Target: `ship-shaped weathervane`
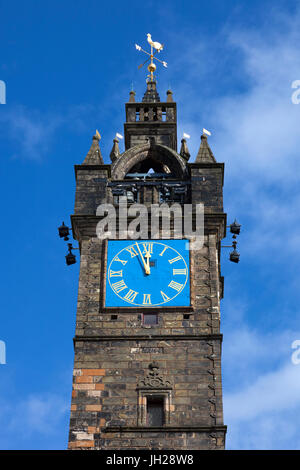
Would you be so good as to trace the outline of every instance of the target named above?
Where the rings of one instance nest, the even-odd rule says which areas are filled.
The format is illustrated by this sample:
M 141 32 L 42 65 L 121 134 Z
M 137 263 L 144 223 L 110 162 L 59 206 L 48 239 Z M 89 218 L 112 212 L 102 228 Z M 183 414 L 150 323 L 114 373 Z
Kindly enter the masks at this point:
M 167 68 L 167 62 L 161 60 L 156 57 L 155 58 L 156 54 L 163 50 L 163 44 L 162 44 L 158 42 L 152 41 L 151 34 L 147 33 L 147 40 L 151 48 L 150 53 L 146 51 L 140 46 L 136 44 L 135 45 L 136 49 L 143 52 L 149 56 L 149 58 L 143 63 L 138 66 L 138 69 L 140 69 L 146 64 L 150 61 L 150 62 L 147 68 L 150 74 L 150 75 L 146 78 L 151 80 L 149 81 L 154 81 L 154 73 L 156 69 L 156 65 L 153 60 L 159 61 L 158 62 L 162 63 L 163 66 Z

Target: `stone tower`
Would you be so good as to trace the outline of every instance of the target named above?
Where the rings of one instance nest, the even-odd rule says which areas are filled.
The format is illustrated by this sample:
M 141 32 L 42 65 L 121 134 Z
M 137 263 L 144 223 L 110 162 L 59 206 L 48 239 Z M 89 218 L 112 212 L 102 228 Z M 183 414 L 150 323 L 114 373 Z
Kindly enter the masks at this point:
M 226 230 L 226 215 L 223 211 L 222 193 L 224 164 L 216 161 L 205 136 L 201 135 L 201 144 L 194 163 L 188 163 L 190 156 L 186 141 L 182 138 L 180 153 L 177 152 L 177 127 L 176 104 L 169 89 L 165 102 L 160 101 L 155 81 L 149 81 L 142 102 L 136 102 L 134 91 L 126 105 L 125 150 L 121 155 L 116 137 L 110 156 L 112 164 L 104 164 L 99 145 L 99 136 L 94 136 L 91 148 L 82 164 L 75 166 L 76 180 L 76 194 L 75 209 L 72 219 L 73 236 L 79 243 L 81 256 L 76 327 L 74 342 L 75 353 L 69 443 L 69 449 L 224 449 L 226 428 L 223 423 L 221 368 L 220 300 L 223 295 L 223 278 L 220 271 L 220 244 Z M 186 250 L 186 240 L 167 240 L 161 228 L 157 239 L 100 239 L 96 233 L 97 225 L 103 218 L 96 209 L 102 204 L 112 204 L 118 217 L 120 198 L 126 196 L 129 209 L 135 202 L 149 207 L 153 204 L 204 204 L 204 245 L 199 250 Z

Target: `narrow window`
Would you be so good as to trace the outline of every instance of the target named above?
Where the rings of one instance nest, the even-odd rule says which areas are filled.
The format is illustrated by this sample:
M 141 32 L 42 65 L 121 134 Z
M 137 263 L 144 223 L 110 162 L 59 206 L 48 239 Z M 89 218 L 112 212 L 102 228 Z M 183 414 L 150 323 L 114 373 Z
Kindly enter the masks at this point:
M 164 424 L 164 398 L 159 396 L 148 396 L 147 399 L 147 422 L 148 426 L 163 426 Z
M 143 314 L 143 324 L 146 325 L 157 325 L 158 323 L 158 319 L 157 314 Z
M 112 316 L 111 314 L 111 319 L 112 321 L 116 321 L 118 319 L 118 315 L 113 314 Z

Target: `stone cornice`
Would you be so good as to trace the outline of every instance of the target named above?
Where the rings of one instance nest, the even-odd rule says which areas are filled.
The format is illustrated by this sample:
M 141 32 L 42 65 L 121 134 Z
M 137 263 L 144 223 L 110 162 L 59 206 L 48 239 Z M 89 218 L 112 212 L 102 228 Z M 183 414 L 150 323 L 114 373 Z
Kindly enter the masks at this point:
M 119 341 L 148 341 L 159 340 L 163 341 L 168 340 L 174 340 L 189 341 L 193 340 L 204 341 L 217 340 L 222 342 L 223 338 L 223 334 L 213 334 L 191 335 L 161 335 L 149 334 L 147 335 L 143 335 L 121 336 L 116 335 L 112 336 L 75 336 L 73 339 L 74 346 L 78 342 L 84 341 L 91 342 L 95 341 L 96 342 Z
M 83 165 L 74 165 L 75 175 L 76 179 L 77 178 L 77 174 L 79 170 L 88 171 L 103 170 L 107 171 L 109 178 L 111 175 L 111 166 L 110 164 L 96 165 L 85 165 L 81 164 Z
M 71 219 L 73 234 L 74 238 L 79 241 L 84 238 L 96 238 L 96 228 L 97 224 L 103 217 L 92 215 L 78 215 L 71 215 Z M 218 213 L 205 213 L 204 218 L 204 233 L 207 234 L 217 233 L 219 241 L 226 236 L 226 228 L 227 214 L 222 212 Z M 128 224 L 133 218 L 128 217 Z M 149 214 L 149 224 L 151 220 L 151 214 Z
M 132 433 L 139 432 L 163 432 L 161 433 L 170 432 L 199 432 L 203 433 L 214 432 L 222 432 L 226 433 L 227 429 L 227 425 L 217 425 L 213 426 L 165 426 L 159 427 L 127 426 L 108 426 L 102 429 L 102 432 L 134 432 Z

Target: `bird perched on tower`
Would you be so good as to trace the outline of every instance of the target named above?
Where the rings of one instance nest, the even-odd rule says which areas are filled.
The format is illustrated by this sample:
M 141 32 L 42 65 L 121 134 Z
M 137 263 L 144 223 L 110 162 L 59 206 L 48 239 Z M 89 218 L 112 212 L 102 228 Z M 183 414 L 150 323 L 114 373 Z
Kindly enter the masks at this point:
M 152 41 L 152 38 L 150 33 L 148 33 L 147 36 L 147 40 L 150 45 L 151 46 L 159 52 L 162 50 L 163 50 L 163 44 L 160 44 L 162 43 Z

